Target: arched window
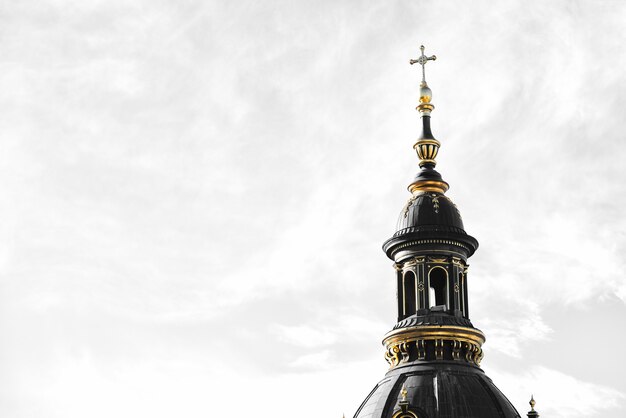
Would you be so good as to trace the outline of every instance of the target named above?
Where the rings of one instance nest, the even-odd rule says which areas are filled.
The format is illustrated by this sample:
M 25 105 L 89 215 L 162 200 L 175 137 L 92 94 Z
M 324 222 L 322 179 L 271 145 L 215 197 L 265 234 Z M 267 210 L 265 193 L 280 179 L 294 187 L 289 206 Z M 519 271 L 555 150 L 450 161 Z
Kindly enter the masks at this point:
M 459 291 L 460 309 L 464 317 L 465 315 L 466 317 L 465 306 L 465 288 L 464 277 L 463 272 L 459 273 L 459 278 L 458 280 L 460 291 Z
M 463 274 L 463 298 L 464 314 L 466 318 L 469 318 L 469 314 L 468 295 L 468 274 L 466 270 Z
M 404 298 L 403 279 L 403 275 L 401 271 L 397 271 L 397 292 L 398 314 L 398 322 L 404 318 Z
M 404 317 L 412 315 L 416 313 L 416 278 L 414 273 L 410 271 L 404 273 L 403 280 L 403 290 L 404 313 Z
M 449 308 L 448 299 L 448 273 L 444 268 L 437 266 L 431 269 L 429 273 L 429 303 L 431 308 L 435 306 L 445 306 L 447 310 Z

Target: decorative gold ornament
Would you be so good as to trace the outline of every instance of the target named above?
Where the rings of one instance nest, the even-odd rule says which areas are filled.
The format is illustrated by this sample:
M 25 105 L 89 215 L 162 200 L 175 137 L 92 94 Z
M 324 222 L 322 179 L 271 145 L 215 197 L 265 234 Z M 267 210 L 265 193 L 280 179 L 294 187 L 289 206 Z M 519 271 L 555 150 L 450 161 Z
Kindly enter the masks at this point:
M 383 340 L 383 344 L 386 348 L 385 357 L 391 368 L 412 360 L 428 361 L 428 352 L 434 353 L 434 357 L 429 360 L 457 360 L 479 365 L 483 357 L 482 345 L 485 340 L 484 334 L 479 329 L 456 326 L 445 326 L 430 325 L 396 329 L 388 333 Z
M 443 340 L 441 339 L 435 339 L 435 358 L 438 360 L 442 360 L 443 358 L 444 353 L 443 350 Z
M 434 193 L 430 195 L 433 206 L 435 213 L 438 213 L 439 209 L 439 200 L 438 202 L 439 195 L 438 195 Z
M 418 418 L 415 412 L 410 409 L 410 403 L 407 398 L 408 392 L 404 383 L 403 384 L 400 393 L 400 399 L 397 405 L 401 408 L 393 414 L 392 418 Z
M 422 166 L 428 164 L 436 165 L 436 157 L 441 144 L 435 139 L 421 139 L 416 142 L 413 147 L 416 151 L 419 159 L 420 159 L 419 165 Z
M 409 210 L 415 201 L 419 196 L 417 193 L 409 198 L 404 208 L 404 218 L 406 218 L 408 216 Z
M 453 360 L 458 360 L 460 359 L 461 351 L 462 344 L 461 341 L 455 340 L 453 341 L 453 345 L 452 354 Z
M 462 268 L 465 267 L 463 260 L 457 257 L 452 257 L 452 261 L 453 265 L 454 265 L 458 266 Z
M 401 391 L 401 401 L 406 403 L 407 399 L 408 392 L 407 392 L 405 384 L 403 384 Z
M 411 259 L 403 263 L 403 271 L 410 270 L 412 271 L 411 267 L 412 267 L 416 266 L 416 262 L 415 259 Z
M 527 417 L 532 418 L 539 418 L 540 416 L 539 414 L 534 408 L 536 404 L 536 403 L 533 396 L 531 394 L 531 400 L 529 401 L 530 407 L 531 405 L 531 410 L 527 413 Z
M 417 414 L 414 412 L 410 410 L 405 411 L 401 410 L 399 410 L 391 417 L 394 418 L 419 418 Z

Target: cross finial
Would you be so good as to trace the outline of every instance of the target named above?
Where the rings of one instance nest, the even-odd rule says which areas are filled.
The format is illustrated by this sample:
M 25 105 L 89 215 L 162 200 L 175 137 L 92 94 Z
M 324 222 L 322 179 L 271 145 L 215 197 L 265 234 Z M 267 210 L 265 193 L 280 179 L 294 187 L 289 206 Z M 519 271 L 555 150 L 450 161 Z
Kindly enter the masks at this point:
M 421 56 L 417 59 L 412 59 L 408 62 L 412 65 L 416 63 L 420 64 L 422 67 L 422 82 L 426 83 L 425 82 L 425 66 L 428 61 L 430 60 L 435 61 L 437 56 L 433 55 L 429 57 L 424 54 L 425 47 L 422 44 L 420 47 L 421 52 Z

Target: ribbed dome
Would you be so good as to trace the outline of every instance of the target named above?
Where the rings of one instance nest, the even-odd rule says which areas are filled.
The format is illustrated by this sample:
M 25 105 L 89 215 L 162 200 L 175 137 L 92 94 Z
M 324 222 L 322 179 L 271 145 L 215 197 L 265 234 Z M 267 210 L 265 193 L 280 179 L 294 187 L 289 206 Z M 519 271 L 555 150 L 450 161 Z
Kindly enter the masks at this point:
M 400 409 L 398 405 L 401 400 L 401 391 L 404 384 L 406 389 L 409 408 L 415 412 L 419 418 L 458 418 L 462 417 L 483 418 L 519 418 L 519 415 L 508 399 L 503 395 L 479 367 L 461 365 L 450 362 L 438 362 L 440 363 L 423 364 L 396 368 L 387 373 L 384 379 L 379 382 L 355 414 L 355 418 L 390 418 Z
M 431 192 L 421 192 L 412 196 L 408 201 L 399 216 L 394 237 L 400 235 L 416 232 L 429 231 L 438 231 L 465 234 L 463 224 L 460 213 L 455 205 L 448 197 L 441 193 Z
M 405 251 L 410 246 L 428 244 L 452 245 L 458 247 L 468 257 L 472 255 L 478 247 L 478 241 L 465 232 L 461 215 L 455 204 L 446 196 L 442 193 L 437 191 L 419 191 L 413 191 L 413 194 L 400 212 L 395 232 L 392 237 L 383 244 L 383 249 L 391 260 L 398 251 Z M 407 254 L 402 254 L 401 259 Z

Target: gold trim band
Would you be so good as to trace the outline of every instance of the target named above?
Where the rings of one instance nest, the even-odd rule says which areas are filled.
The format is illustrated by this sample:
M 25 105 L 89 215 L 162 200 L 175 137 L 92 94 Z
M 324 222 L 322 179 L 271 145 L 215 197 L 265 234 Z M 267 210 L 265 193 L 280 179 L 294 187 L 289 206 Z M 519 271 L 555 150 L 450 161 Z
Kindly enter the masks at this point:
M 429 103 L 420 103 L 416 108 L 419 112 L 428 113 L 428 114 L 433 111 L 435 107 L 433 104 Z
M 422 145 L 433 145 L 440 148 L 441 144 L 438 140 L 434 139 L 419 139 L 413 146 L 413 148 L 416 148 Z
M 398 329 L 391 331 L 384 336 L 383 340 L 383 344 L 404 340 L 419 338 L 428 338 L 432 339 L 443 338 L 462 338 L 481 345 L 486 341 L 485 336 L 480 329 L 449 325 L 424 325 Z
M 412 183 L 408 186 L 408 190 L 412 193 L 423 192 L 421 191 L 430 192 L 434 192 L 443 194 L 449 189 L 449 185 L 445 181 L 429 180 L 419 180 Z
M 429 361 L 436 360 L 457 360 L 479 365 L 483 357 L 482 345 L 485 341 L 484 335 L 479 329 L 456 326 L 450 326 L 425 325 L 394 330 L 386 334 L 383 340 L 383 344 L 386 349 L 385 358 L 392 368 L 404 363 L 415 360 Z

